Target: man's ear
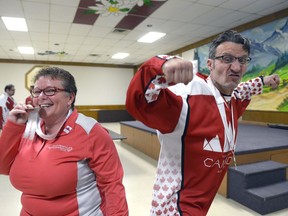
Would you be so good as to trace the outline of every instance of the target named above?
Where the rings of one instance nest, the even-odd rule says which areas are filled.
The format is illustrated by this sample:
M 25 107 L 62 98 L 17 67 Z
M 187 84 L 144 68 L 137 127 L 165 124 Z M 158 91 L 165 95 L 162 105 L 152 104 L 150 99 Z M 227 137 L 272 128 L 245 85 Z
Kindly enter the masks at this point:
M 210 71 L 213 69 L 213 60 L 211 59 L 207 59 L 207 66 Z

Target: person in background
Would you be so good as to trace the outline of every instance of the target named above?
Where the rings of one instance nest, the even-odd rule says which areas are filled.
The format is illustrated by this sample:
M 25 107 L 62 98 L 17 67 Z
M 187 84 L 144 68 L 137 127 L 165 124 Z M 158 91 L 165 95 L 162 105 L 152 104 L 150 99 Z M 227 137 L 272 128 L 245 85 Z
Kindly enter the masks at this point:
M 12 84 L 7 84 L 4 89 L 4 93 L 0 96 L 0 129 L 2 129 L 5 124 L 9 111 L 11 111 L 15 105 L 16 103 L 16 102 L 12 96 L 15 94 L 15 86 Z
M 163 215 L 202 216 L 206 215 L 230 164 L 234 159 L 234 155 L 238 125 L 238 120 L 245 110 L 253 95 L 261 94 L 264 84 L 276 88 L 279 84 L 279 75 L 274 75 L 256 78 L 246 82 L 240 83 L 242 77 L 245 73 L 250 60 L 250 44 L 249 40 L 236 31 L 230 30 L 220 34 L 210 45 L 207 66 L 210 71 L 209 76 L 198 73 L 194 75 L 191 61 L 171 56 L 161 55 L 152 58 L 143 64 L 133 78 L 128 88 L 126 102 L 126 108 L 133 117 L 148 126 L 157 130 L 158 136 L 161 146 L 157 169 L 157 175 L 153 189 L 153 197 L 150 215 Z
M 0 173 L 10 176 L 11 184 L 23 193 L 21 199 L 22 205 L 21 216 L 35 215 L 44 216 L 52 215 L 71 216 L 82 216 L 86 215 L 95 216 L 128 216 L 128 210 L 125 191 L 122 181 L 124 173 L 116 148 L 108 132 L 94 119 L 77 112 L 74 106 L 77 90 L 74 78 L 69 72 L 57 67 L 42 68 L 35 76 L 34 87 L 31 91 L 35 107 L 20 102 L 10 111 L 7 122 L 0 138 Z
M 26 96 L 25 103 L 25 104 L 29 104 L 33 106 L 34 108 L 33 99 L 33 98 L 31 94 L 27 97 Z M 29 92 L 30 92 L 34 89 L 34 85 L 30 85 Z

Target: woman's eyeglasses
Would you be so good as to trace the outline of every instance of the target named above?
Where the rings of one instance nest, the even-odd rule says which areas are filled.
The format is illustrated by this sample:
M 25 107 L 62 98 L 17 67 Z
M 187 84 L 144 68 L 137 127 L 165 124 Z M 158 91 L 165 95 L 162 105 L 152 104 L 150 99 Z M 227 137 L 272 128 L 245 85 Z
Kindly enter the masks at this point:
M 48 96 L 52 96 L 56 94 L 56 93 L 62 91 L 66 91 L 67 93 L 67 90 L 66 89 L 62 89 L 54 87 L 48 87 L 44 89 L 42 89 L 36 88 L 32 90 L 31 89 L 31 94 L 33 98 L 35 98 L 39 97 L 42 92 L 44 93 L 44 95 Z

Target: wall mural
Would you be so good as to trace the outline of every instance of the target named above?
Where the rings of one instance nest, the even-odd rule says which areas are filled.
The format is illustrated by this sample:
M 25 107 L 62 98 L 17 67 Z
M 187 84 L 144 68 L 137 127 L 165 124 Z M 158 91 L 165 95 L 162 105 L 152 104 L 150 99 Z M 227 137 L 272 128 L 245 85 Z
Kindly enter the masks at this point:
M 251 40 L 251 56 L 252 60 L 247 69 L 247 71 L 243 78 L 243 82 L 256 76 L 265 75 L 278 74 L 282 80 L 277 90 L 272 91 L 269 87 L 265 87 L 263 94 L 254 97 L 247 110 L 283 111 L 288 112 L 288 17 L 287 17 L 242 32 L 242 34 Z M 206 65 L 209 47 L 210 43 L 194 49 L 194 59 L 198 61 L 198 70 L 202 73 L 209 74 L 209 71 Z

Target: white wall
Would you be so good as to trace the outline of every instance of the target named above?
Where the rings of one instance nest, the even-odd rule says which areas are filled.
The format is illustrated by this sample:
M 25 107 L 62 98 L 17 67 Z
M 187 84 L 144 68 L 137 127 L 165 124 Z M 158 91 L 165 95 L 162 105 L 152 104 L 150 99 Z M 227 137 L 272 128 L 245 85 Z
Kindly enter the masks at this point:
M 75 105 L 125 105 L 126 91 L 133 76 L 133 69 L 125 68 L 117 68 L 95 67 L 78 66 L 56 65 L 54 66 L 60 67 L 70 72 L 75 78 L 78 91 Z M 29 95 L 29 91 L 25 87 L 25 75 L 35 64 L 0 63 L 0 93 L 3 93 L 5 85 L 10 83 L 15 85 L 16 91 L 14 97 L 17 102 L 22 101 Z
M 193 49 L 186 51 L 181 54 L 181 58 L 182 57 L 185 59 L 189 60 L 193 60 L 194 58 L 194 49 Z

